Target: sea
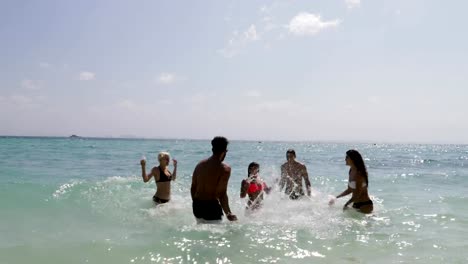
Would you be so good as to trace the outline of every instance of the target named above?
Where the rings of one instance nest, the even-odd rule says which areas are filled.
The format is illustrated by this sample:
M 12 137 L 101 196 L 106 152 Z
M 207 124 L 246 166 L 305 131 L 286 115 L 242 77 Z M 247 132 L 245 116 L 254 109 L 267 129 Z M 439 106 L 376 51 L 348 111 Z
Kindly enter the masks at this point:
M 197 224 L 192 213 L 190 186 L 193 169 L 199 161 L 211 155 L 210 140 L 167 140 L 143 139 L 0 137 L 0 263 L 110 263 L 339 263 L 468 263 L 468 145 L 456 145 L 305 142 L 231 141 L 225 162 L 233 168 L 228 188 L 230 207 L 239 219 L 235 222 L 224 221 L 220 224 Z M 356 149 L 363 155 L 369 174 L 369 193 L 374 202 L 374 212 L 367 216 L 352 210 L 343 211 L 343 206 L 349 197 L 341 198 L 332 206 L 328 205 L 331 195 L 337 195 L 346 189 L 349 169 L 345 164 L 345 152 L 350 149 Z M 155 189 L 154 179 L 145 184 L 141 177 L 140 159 L 146 156 L 148 168 L 157 165 L 157 153 L 167 150 L 178 162 L 178 178 L 172 185 L 172 201 L 156 207 L 152 200 Z M 281 164 L 285 162 L 286 150 L 291 148 L 296 150 L 298 160 L 306 165 L 313 188 L 312 195 L 297 201 L 290 201 L 276 186 Z M 260 175 L 274 190 L 265 197 L 263 208 L 254 214 L 245 214 L 246 201 L 239 196 L 241 182 L 247 175 L 247 165 L 253 161 L 260 163 Z

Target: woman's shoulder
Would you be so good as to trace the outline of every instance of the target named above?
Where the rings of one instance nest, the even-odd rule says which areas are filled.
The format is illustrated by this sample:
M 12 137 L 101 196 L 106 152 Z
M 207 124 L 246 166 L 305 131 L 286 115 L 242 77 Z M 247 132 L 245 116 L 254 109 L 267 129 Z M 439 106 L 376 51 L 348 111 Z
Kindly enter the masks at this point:
M 365 174 L 361 172 L 356 170 L 357 171 L 355 171 L 351 173 L 350 171 L 350 177 L 352 177 L 352 180 L 358 182 L 366 181 L 365 180 Z

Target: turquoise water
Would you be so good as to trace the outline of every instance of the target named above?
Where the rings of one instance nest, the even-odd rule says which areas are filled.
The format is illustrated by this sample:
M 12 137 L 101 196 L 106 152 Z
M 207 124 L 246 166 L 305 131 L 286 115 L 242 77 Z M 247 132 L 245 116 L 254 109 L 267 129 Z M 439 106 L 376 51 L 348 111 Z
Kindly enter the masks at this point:
M 468 182 L 468 145 L 419 145 L 258 142 L 232 141 L 226 162 L 233 167 L 229 188 L 231 208 L 239 217 L 239 222 L 216 225 L 196 225 L 191 212 L 190 184 L 192 171 L 197 162 L 210 154 L 210 141 L 167 140 L 69 139 L 65 138 L 0 138 L 0 263 L 377 263 L 468 263 Z M 284 161 L 286 148 L 295 148 L 299 159 L 307 165 L 314 190 L 312 197 L 299 201 L 290 201 L 276 191 L 267 197 L 262 211 L 250 217 L 244 216 L 243 210 L 246 200 L 239 198 L 240 183 L 246 172 L 248 163 L 255 160 L 261 164 L 261 174 L 268 183 L 273 183 L 279 174 L 279 166 Z M 327 206 L 329 194 L 337 194 L 346 188 L 347 168 L 344 164 L 345 150 L 357 148 L 363 155 L 369 168 L 369 191 L 375 202 L 375 214 L 368 216 L 342 209 L 345 199 L 340 200 L 332 207 Z M 148 164 L 155 163 L 157 151 L 168 150 L 179 162 L 179 176 L 173 187 L 173 201 L 156 209 L 151 200 L 155 189 L 153 181 L 144 185 L 140 176 L 139 158 L 147 156 Z

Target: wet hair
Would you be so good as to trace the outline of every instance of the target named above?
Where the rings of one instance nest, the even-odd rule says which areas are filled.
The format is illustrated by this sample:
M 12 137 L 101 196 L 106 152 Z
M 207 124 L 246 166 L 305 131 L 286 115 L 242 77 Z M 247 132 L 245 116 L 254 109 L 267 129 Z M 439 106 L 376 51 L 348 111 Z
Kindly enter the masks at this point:
M 361 155 L 358 151 L 354 150 L 348 150 L 346 153 L 346 155 L 350 158 L 357 169 L 363 176 L 365 179 L 367 187 L 368 185 L 368 173 L 363 159 Z
M 250 170 L 254 168 L 259 168 L 260 166 L 259 164 L 255 162 L 251 162 L 248 167 L 248 174 L 250 174 Z
M 218 136 L 214 138 L 213 139 L 211 142 L 213 154 L 221 154 L 221 153 L 226 151 L 228 146 L 229 142 L 225 137 Z
M 170 161 L 170 154 L 167 152 L 160 152 L 158 155 L 158 161 L 160 161 L 164 158 L 165 158 L 167 157 Z
M 288 149 L 286 153 L 286 155 L 291 154 L 295 155 L 293 156 L 296 157 L 296 153 L 294 149 Z

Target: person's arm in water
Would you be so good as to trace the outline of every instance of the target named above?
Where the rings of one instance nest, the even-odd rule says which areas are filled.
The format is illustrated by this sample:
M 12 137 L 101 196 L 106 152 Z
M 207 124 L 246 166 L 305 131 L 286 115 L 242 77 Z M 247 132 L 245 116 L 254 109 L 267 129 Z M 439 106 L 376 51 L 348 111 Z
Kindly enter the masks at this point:
M 352 193 L 353 192 L 353 188 L 352 190 L 348 185 L 348 188 L 340 194 L 337 196 L 336 197 L 337 199 L 348 195 Z
M 263 184 L 263 189 L 266 194 L 269 194 L 271 192 L 272 188 L 267 186 L 267 185 L 264 181 Z
M 334 197 L 329 201 L 329 205 L 333 205 L 336 199 L 346 196 L 353 192 L 353 188 L 352 190 L 348 185 L 348 188 L 340 194 L 338 196 Z
M 344 210 L 347 209 L 347 206 L 352 203 L 361 196 L 361 194 L 363 190 L 363 185 L 362 187 L 363 181 L 363 177 L 360 175 L 359 174 L 356 178 L 356 187 L 355 189 L 351 189 L 352 195 L 352 196 L 349 201 L 345 204 L 343 208 Z
M 308 174 L 307 169 L 305 165 L 303 165 L 303 170 L 302 175 L 304 179 L 306 187 L 308 197 L 309 196 L 311 196 L 311 185 Z
M 192 177 L 191 192 L 191 196 L 193 201 L 196 193 L 197 187 L 198 170 L 198 166 L 199 166 L 198 164 L 194 170 Z
M 249 188 L 249 183 L 244 179 L 241 184 L 240 194 L 240 198 L 245 198 L 247 194 L 248 186 Z
M 287 177 L 286 169 L 285 168 L 283 164 L 281 167 L 281 173 L 279 185 L 280 191 L 283 190 L 284 187 L 286 183 Z
M 219 201 L 222 208 L 225 213 L 227 218 L 229 221 L 233 221 L 237 220 L 237 217 L 233 214 L 232 213 L 229 206 L 229 199 L 227 193 L 227 187 L 230 176 L 231 170 L 232 169 L 228 167 L 223 176 L 222 174 L 219 182 L 219 186 L 216 186 L 219 188 L 220 192 Z
M 173 171 L 172 176 L 172 180 L 175 181 L 177 176 L 177 164 L 178 164 L 177 160 L 173 159 L 174 170 Z
M 145 183 L 149 181 L 154 175 L 154 171 L 152 168 L 152 171 L 148 174 L 146 174 L 146 162 L 145 160 L 141 160 L 140 162 L 142 171 L 142 176 L 143 180 Z

